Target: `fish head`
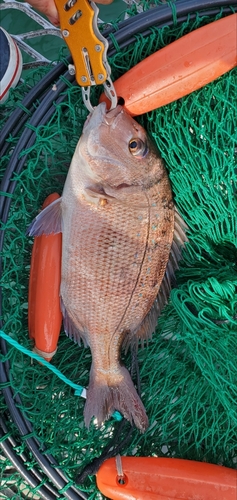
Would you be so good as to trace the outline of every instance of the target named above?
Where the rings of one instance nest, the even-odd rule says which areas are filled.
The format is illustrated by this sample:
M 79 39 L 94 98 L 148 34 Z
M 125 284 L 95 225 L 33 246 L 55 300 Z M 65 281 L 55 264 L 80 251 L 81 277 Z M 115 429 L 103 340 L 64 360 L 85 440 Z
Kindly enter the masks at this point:
M 164 166 L 156 147 L 149 138 L 143 127 L 139 124 L 119 105 L 114 109 L 107 111 L 105 103 L 102 103 L 97 106 L 92 114 L 90 114 L 85 123 L 82 136 L 79 142 L 80 155 L 84 158 L 86 164 L 89 165 L 91 178 L 103 185 L 114 187 L 127 185 L 132 186 L 136 185 L 144 187 L 153 183 L 163 176 Z

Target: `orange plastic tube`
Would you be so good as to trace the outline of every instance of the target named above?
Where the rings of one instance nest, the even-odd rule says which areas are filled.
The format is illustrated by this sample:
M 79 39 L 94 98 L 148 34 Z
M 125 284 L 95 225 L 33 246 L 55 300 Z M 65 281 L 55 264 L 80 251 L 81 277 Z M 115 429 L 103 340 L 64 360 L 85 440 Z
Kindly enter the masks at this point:
M 119 78 L 114 84 L 118 96 L 124 99 L 124 108 L 133 116 L 142 114 L 172 102 L 200 88 L 222 75 L 237 65 L 237 13 L 211 23 L 188 34 L 145 59 Z M 103 93 L 99 101 L 106 101 L 109 108 L 109 101 Z
M 57 349 L 57 345 L 61 327 L 62 319 L 62 314 L 60 308 L 60 301 L 59 296 L 61 276 L 62 235 L 60 234 L 43 235 L 35 237 L 32 251 L 30 275 L 29 286 L 28 309 L 28 326 L 30 338 L 34 339 L 35 343 L 34 351 L 50 362 Z M 56 192 L 47 197 L 43 205 L 44 208 L 60 197 Z
M 190 461 L 181 459 L 146 457 L 121 457 L 123 476 L 119 478 L 115 458 L 112 458 L 104 462 L 97 473 L 97 485 L 100 491 L 107 497 L 112 500 L 227 500 L 236 500 L 237 496 L 237 471 L 232 469 L 207 463 Z

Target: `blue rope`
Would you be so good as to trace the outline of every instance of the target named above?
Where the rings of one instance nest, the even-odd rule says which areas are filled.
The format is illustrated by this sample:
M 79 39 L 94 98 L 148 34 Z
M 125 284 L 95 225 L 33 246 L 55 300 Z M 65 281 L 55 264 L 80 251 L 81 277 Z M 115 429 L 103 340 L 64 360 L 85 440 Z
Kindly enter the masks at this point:
M 71 381 L 65 376 L 53 365 L 36 353 L 33 352 L 27 349 L 23 346 L 18 343 L 18 342 L 2 331 L 0 329 L 0 336 L 18 350 L 30 357 L 36 360 L 49 369 L 58 377 L 64 382 L 74 389 L 76 397 L 77 396 L 81 396 L 83 391 L 85 391 L 85 389 L 81 386 L 76 384 Z
M 83 387 L 74 383 L 61 373 L 56 367 L 40 356 L 36 353 L 29 350 L 20 344 L 15 340 L 0 330 L 0 336 L 6 341 L 18 350 L 23 353 L 39 362 L 50 370 L 60 379 L 65 383 L 74 389 L 74 394 L 77 396 L 86 397 L 86 389 Z M 113 414 L 113 418 L 118 421 L 122 419 L 121 414 L 116 410 Z

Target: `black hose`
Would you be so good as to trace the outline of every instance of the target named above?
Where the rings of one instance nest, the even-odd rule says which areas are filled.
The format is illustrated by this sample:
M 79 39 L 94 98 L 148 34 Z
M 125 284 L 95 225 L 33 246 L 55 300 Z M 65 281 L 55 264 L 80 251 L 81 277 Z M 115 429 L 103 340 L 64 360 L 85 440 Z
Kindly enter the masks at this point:
M 119 38 L 119 47 L 121 50 L 125 48 L 130 44 L 135 43 L 137 33 L 133 34 L 130 38 L 124 39 L 126 38 L 116 36 L 118 33 L 113 34 L 113 35 L 117 43 Z M 173 19 L 168 19 L 153 25 L 161 29 L 166 26 L 173 26 Z M 217 9 L 213 10 L 210 10 L 199 12 L 199 16 L 212 16 L 216 15 L 219 11 Z M 113 47 L 113 39 L 110 43 L 109 56 L 111 57 L 116 54 L 117 48 Z M 181 24 L 187 21 L 187 14 L 185 14 L 177 19 L 177 24 Z M 143 31 L 142 31 L 141 35 L 145 38 L 151 34 L 151 27 L 150 27 Z M 226 7 L 222 9 L 222 14 L 229 15 L 234 11 L 231 9 Z M 188 14 L 190 20 L 196 19 L 196 13 L 194 12 Z M 235 6 L 236 10 L 237 10 L 237 5 Z
M 41 104 L 37 109 L 28 123 L 29 127 L 25 128 L 11 156 L 7 169 L 4 174 L 0 187 L 0 192 L 13 194 L 17 182 L 12 180 L 13 173 L 20 173 L 25 162 L 27 154 L 19 160 L 19 155 L 22 150 L 34 144 L 35 138 L 35 132 L 31 129 L 40 125 L 44 125 L 55 111 L 54 101 L 57 104 L 63 101 L 65 97 L 62 93 L 67 87 L 67 83 L 63 80 L 57 84 L 57 91 L 49 90 L 45 96 Z M 6 222 L 8 214 L 8 210 L 4 209 L 6 204 L 9 209 L 11 199 L 1 196 L 0 201 L 0 213 L 3 222 Z M 67 73 L 67 78 L 70 83 L 75 78 Z
M 25 466 L 23 461 L 19 458 L 13 450 L 8 441 L 9 440 L 3 440 L 4 434 L 0 427 L 0 446 L 5 456 L 10 460 L 12 464 L 15 468 L 20 474 L 22 478 L 26 481 L 31 488 L 37 488 L 37 493 L 41 495 L 42 499 L 47 500 L 57 500 L 58 496 L 54 495 L 47 490 L 44 485 L 39 487 L 39 483 L 36 479 L 32 472 L 27 470 Z
M 171 2 L 151 8 L 147 12 L 142 12 L 131 18 L 122 21 L 118 24 L 119 38 L 123 37 L 128 28 L 130 35 L 144 30 L 153 25 L 173 19 L 173 10 L 171 6 Z M 215 9 L 216 11 L 225 6 L 237 5 L 236 0 L 231 1 L 229 0 L 177 0 L 174 5 L 177 18 L 180 16 L 186 15 L 186 16 L 192 12 L 197 12 L 204 11 L 207 9 Z M 105 30 L 103 34 L 107 37 L 110 32 L 115 28 L 110 27 Z
M 17 457 L 21 459 L 20 461 L 19 459 L 19 468 L 17 468 L 21 475 L 21 470 L 23 473 L 25 469 L 24 465 L 26 461 L 27 463 L 28 458 L 22 451 L 21 453 L 17 453 Z M 13 454 L 16 454 L 15 449 L 17 448 L 18 444 L 13 437 L 12 437 L 9 432 L 9 437 L 5 437 L 5 440 L 12 451 Z M 44 482 L 44 486 L 53 494 L 54 498 L 58 498 L 60 495 L 56 489 L 49 483 Z M 8 430 L 4 421 L 2 417 L 0 417 L 0 432 L 2 429 L 1 437 L 6 436 L 8 435 Z M 33 466 L 30 470 L 33 475 L 38 479 L 39 483 L 40 483 L 45 480 L 44 479 L 41 473 L 34 467 Z M 0 441 L 0 445 L 4 451 L 4 443 Z M 20 462 L 23 461 L 23 464 Z
M 39 450 L 39 444 L 34 438 L 29 436 L 33 430 L 30 423 L 26 417 L 22 415 L 18 407 L 21 398 L 13 398 L 12 392 L 9 387 L 3 387 L 2 392 L 4 396 L 7 406 L 12 418 L 18 429 L 20 434 L 24 439 L 30 451 L 36 459 L 41 469 L 52 482 L 59 490 L 65 488 L 68 482 L 67 480 L 65 481 L 55 468 L 51 467 L 52 462 L 49 461 L 46 453 L 42 454 Z M 82 492 L 76 491 L 70 487 L 64 492 L 65 497 L 70 500 L 87 499 L 87 495 Z M 8 379 L 2 362 L 0 368 L 0 379 L 2 383 L 7 385 Z M 3 354 L 5 350 L 3 346 Z
M 174 22 L 172 9 L 167 3 L 153 8 L 145 12 L 139 14 L 120 23 L 118 31 L 114 32 L 114 28 L 109 28 L 102 33 L 107 39 L 112 32 L 118 44 L 122 43 L 128 39 L 134 41 L 134 36 L 138 33 L 143 34 L 153 26 L 167 25 L 167 23 L 172 24 Z M 235 0 L 230 4 L 229 0 L 214 0 L 216 1 L 208 0 L 177 0 L 175 4 L 175 10 L 178 23 L 180 18 L 186 18 L 190 14 L 202 10 L 203 14 L 206 14 L 206 9 L 214 15 L 217 14 L 222 7 L 227 6 L 231 12 L 230 6 L 237 8 L 237 1 Z M 113 42 L 109 40 L 110 47 Z
M 46 457 L 50 464 L 50 466 L 53 465 L 53 473 L 55 468 L 57 469 L 57 473 L 61 476 L 63 480 L 67 483 L 68 479 L 60 468 L 58 468 L 58 465 L 54 457 L 50 454 L 44 452 L 44 456 Z M 19 409 L 22 405 L 21 399 L 18 393 L 14 394 L 14 403 L 16 407 L 19 410 L 18 417 L 21 418 L 21 413 Z M 27 430 L 27 434 L 32 434 L 33 430 L 31 423 L 23 414 L 23 423 Z M 7 375 L 6 375 L 9 371 L 9 362 L 7 359 L 5 362 L 5 369 L 8 366 L 8 370 L 5 370 L 5 373 L 1 374 L 1 363 L 0 366 L 0 380 L 7 380 Z M 0 347 L 2 343 L 2 352 L 5 357 L 7 355 L 6 344 L 0 337 Z M 32 438 L 35 442 L 38 449 L 43 449 L 42 444 L 36 437 Z M 6 426 L 3 422 L 2 418 L 0 418 L 0 425 L 6 435 L 7 433 Z M 9 392 L 8 396 L 12 399 L 12 393 L 11 388 L 8 387 L 6 388 Z M 86 499 L 87 495 L 82 493 L 82 496 L 76 496 L 77 500 L 81 498 Z M 13 437 L 9 437 L 9 441 L 13 446 L 15 445 Z M 49 483 L 45 483 L 45 484 L 49 490 L 54 491 Z M 78 489 L 72 485 L 71 487 L 78 495 Z M 40 478 L 38 470 L 35 474 L 38 480 Z M 18 430 L 20 430 L 19 425 L 18 427 L 18 420 L 16 423 Z M 31 472 L 34 472 L 34 468 L 31 468 Z M 0 328 L 2 328 L 1 321 L 0 322 Z
M 49 85 L 65 72 L 65 65 L 61 62 L 43 78 L 29 93 L 22 101 L 22 105 L 26 110 L 19 108 L 14 111 L 2 130 L 0 140 L 0 146 L 4 147 L 4 153 L 8 147 L 5 142 L 10 133 L 15 137 L 29 117 L 29 112 L 33 113 L 29 123 L 36 127 L 46 123 L 51 117 L 55 111 L 54 103 L 62 102 L 65 98 L 61 94 L 65 88 L 61 81 L 57 82 L 57 92 L 47 91 Z M 113 40 L 110 36 L 112 32 L 116 41 L 122 48 L 133 42 L 136 34 L 140 33 L 144 36 L 148 35 L 152 26 L 173 25 L 173 12 L 170 5 L 163 4 L 120 23 L 118 29 L 112 28 L 105 30 L 103 34 L 109 39 L 109 51 L 107 55 L 111 56 L 115 51 Z M 175 4 L 177 23 L 185 21 L 188 15 L 195 17 L 195 12 L 202 10 L 203 15 L 216 15 L 221 9 L 226 15 L 237 9 L 237 1 L 230 2 L 226 0 L 190 0 L 177 0 Z M 30 129 L 25 129 L 21 136 L 9 162 L 8 167 L 1 184 L 0 190 L 9 194 L 13 193 L 17 182 L 12 180 L 13 173 L 20 173 L 24 165 L 27 155 L 19 160 L 20 152 L 34 143 L 35 133 Z M 11 388 L 6 386 L 9 380 L 9 362 L 7 361 L 1 364 L 0 381 L 6 384 L 3 390 L 4 395 L 9 412 L 18 429 L 21 436 L 26 436 L 33 431 L 31 424 L 20 411 L 19 407 L 21 403 L 19 395 L 13 397 Z M 60 469 L 56 470 L 57 464 L 54 458 L 50 455 L 39 451 L 39 441 L 32 437 L 24 437 L 25 441 L 29 449 L 33 454 L 44 473 L 58 489 L 64 488 L 69 481 Z M 31 485 L 33 480 L 39 485 L 39 477 L 31 471 L 31 477 L 27 476 L 28 472 L 25 468 L 23 459 L 20 463 L 20 458 L 15 456 L 10 445 L 10 441 L 4 440 L 3 450 L 26 481 Z M 0 196 L 0 213 L 6 223 L 11 203 L 11 197 Z M 64 495 L 71 500 L 86 499 L 87 495 L 72 486 L 65 491 Z M 48 500 L 55 498 L 46 486 L 43 492 Z M 6 342 L 1 338 L 1 346 L 3 354 L 7 353 Z M 2 249 L 4 232 L 3 230 L 0 240 L 0 252 Z M 35 111 L 34 106 L 35 101 L 40 98 L 42 99 Z M 2 307 L 0 296 L 0 315 Z M 6 434 L 4 428 L 1 433 Z M 67 62 L 72 62 L 70 57 Z
M 9 118 L 5 124 L 1 132 L 0 139 L 0 145 L 1 157 L 5 153 L 5 149 L 3 149 L 6 145 L 6 140 L 10 133 L 13 133 L 14 137 L 19 130 L 19 122 L 24 115 L 25 122 L 30 115 L 25 110 L 29 110 L 34 103 L 43 93 L 47 91 L 49 87 L 65 70 L 65 64 L 59 63 L 47 74 L 33 87 L 22 101 L 21 106 L 16 109 Z

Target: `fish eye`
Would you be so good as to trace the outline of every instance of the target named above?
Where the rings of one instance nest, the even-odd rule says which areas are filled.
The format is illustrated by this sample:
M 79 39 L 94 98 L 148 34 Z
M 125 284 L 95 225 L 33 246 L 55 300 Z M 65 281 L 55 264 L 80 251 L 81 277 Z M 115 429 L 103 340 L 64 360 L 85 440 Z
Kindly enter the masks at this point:
M 145 156 L 146 155 L 148 150 L 147 145 L 140 139 L 138 138 L 134 138 L 129 141 L 129 150 L 132 155 L 140 158 Z

